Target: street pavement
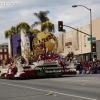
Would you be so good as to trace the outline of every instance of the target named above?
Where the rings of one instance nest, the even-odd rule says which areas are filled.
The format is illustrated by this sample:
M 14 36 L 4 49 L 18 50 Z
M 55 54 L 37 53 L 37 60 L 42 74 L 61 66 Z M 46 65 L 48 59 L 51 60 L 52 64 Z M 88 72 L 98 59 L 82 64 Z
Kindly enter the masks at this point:
M 58 82 L 56 81 L 60 82 L 73 83 L 80 84 L 84 83 L 82 84 L 90 84 L 94 85 L 92 84 L 99 85 L 100 85 L 100 74 L 82 74 L 84 75 L 78 74 L 80 75 L 71 75 L 63 76 L 63 78 L 49 79 L 50 80 L 54 81 Z
M 58 78 L 53 78 L 37 79 L 19 80 L 14 80 L 0 79 L 0 100 L 100 100 L 100 74 L 85 74 L 83 75 L 69 75 Z

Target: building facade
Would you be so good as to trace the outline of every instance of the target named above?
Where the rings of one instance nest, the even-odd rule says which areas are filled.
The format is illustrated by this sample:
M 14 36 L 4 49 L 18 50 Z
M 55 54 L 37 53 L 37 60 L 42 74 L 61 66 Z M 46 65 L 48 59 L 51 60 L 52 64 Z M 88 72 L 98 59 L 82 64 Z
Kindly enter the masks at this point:
M 63 36 L 64 44 L 64 53 L 62 54 L 66 55 L 70 52 L 74 52 L 75 55 L 80 59 L 84 61 L 89 61 L 92 60 L 90 59 L 94 57 L 94 55 L 93 53 L 93 57 L 91 57 L 91 42 L 90 40 L 89 42 L 88 38 L 91 37 L 87 35 L 75 30 L 72 30 L 70 31 L 62 34 L 65 36 Z M 91 41 L 97 43 L 96 44 L 96 55 L 98 60 L 100 60 L 100 34 L 99 36 L 100 32 L 100 18 L 98 18 L 93 20 L 92 21 L 92 37 L 96 37 L 96 40 L 94 41 Z M 87 25 L 82 27 L 77 27 L 74 29 L 77 29 L 90 35 L 90 24 Z
M 0 44 L 0 65 L 4 62 L 2 61 L 6 61 L 8 58 L 8 44 L 6 43 L 2 43 L 4 44 Z

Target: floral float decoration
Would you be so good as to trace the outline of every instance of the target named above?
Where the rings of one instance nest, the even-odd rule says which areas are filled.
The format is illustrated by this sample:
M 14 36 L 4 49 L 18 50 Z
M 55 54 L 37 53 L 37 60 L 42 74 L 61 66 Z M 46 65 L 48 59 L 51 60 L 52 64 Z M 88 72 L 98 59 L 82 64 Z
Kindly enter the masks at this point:
M 7 30 L 4 32 L 5 36 L 5 38 L 8 38 L 10 35 L 15 34 L 14 30 L 10 29 L 8 30 Z
M 41 24 L 41 31 L 43 31 L 47 29 L 49 32 L 54 32 L 54 24 L 49 21 L 47 21 Z
M 40 32 L 39 30 L 35 28 L 35 29 L 30 30 L 30 33 L 35 33 L 36 34 Z
M 38 61 L 42 60 L 47 61 L 49 62 L 54 61 L 60 58 L 59 54 L 52 52 L 42 52 L 42 53 L 35 57 L 34 60 L 34 61 Z
M 30 49 L 30 43 L 29 38 L 27 34 L 30 30 L 30 25 L 28 23 L 24 22 L 21 22 L 17 24 L 16 27 L 17 33 L 20 33 L 21 35 L 21 52 L 22 54 L 21 55 L 26 58 L 27 61 L 27 58 L 25 54 L 26 50 L 27 51 L 31 52 L 30 51 L 29 47 Z
M 67 60 L 70 61 L 71 64 L 71 60 L 72 61 L 74 57 L 74 53 L 73 52 L 69 52 L 66 57 L 67 57 Z
M 30 27 L 28 23 L 24 22 L 21 22 L 17 24 L 16 27 L 16 28 L 18 32 L 23 28 L 25 28 L 26 32 L 29 32 Z

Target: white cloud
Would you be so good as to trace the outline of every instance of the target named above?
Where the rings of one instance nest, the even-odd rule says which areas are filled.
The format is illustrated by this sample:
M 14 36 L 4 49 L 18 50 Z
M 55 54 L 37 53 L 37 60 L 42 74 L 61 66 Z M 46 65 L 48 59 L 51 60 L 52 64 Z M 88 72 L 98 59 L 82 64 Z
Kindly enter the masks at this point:
M 1 7 L 0 5 L 0 43 L 8 42 L 7 41 L 4 37 L 4 31 L 8 29 L 22 21 L 22 22 L 24 21 L 30 24 L 28 25 L 31 25 L 34 21 L 38 21 L 38 20 L 32 13 L 41 11 L 45 11 L 47 10 L 51 12 L 48 15 L 49 18 L 51 22 L 55 24 L 55 34 L 57 35 L 59 34 L 58 29 L 58 21 L 61 20 L 62 20 L 65 25 L 68 25 L 74 27 L 80 27 L 86 25 L 90 23 L 90 19 L 89 10 L 88 10 L 83 7 L 72 8 L 72 5 L 76 5 L 75 4 L 79 5 L 83 5 L 89 8 L 91 8 L 92 12 L 92 19 L 94 19 L 100 17 L 99 9 L 100 5 L 100 1 L 98 0 L 86 0 L 88 1 L 82 0 L 13 0 L 13 2 L 18 2 L 18 5 L 14 6 L 9 6 Z M 66 30 L 67 31 L 71 30 L 70 28 L 64 27 Z M 4 2 L 4 0 L 0 0 L 0 2 Z M 9 0 L 9 2 L 12 2 L 12 0 Z

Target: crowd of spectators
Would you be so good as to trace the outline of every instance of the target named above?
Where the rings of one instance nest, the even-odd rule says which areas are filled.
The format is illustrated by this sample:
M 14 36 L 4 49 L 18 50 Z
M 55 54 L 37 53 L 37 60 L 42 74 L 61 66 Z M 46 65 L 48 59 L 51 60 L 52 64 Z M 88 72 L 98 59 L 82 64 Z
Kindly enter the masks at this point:
M 86 61 L 86 62 L 79 61 L 79 62 L 75 64 L 75 67 L 79 75 L 80 74 L 100 74 L 100 61 L 98 60 L 94 62 L 90 61 Z

